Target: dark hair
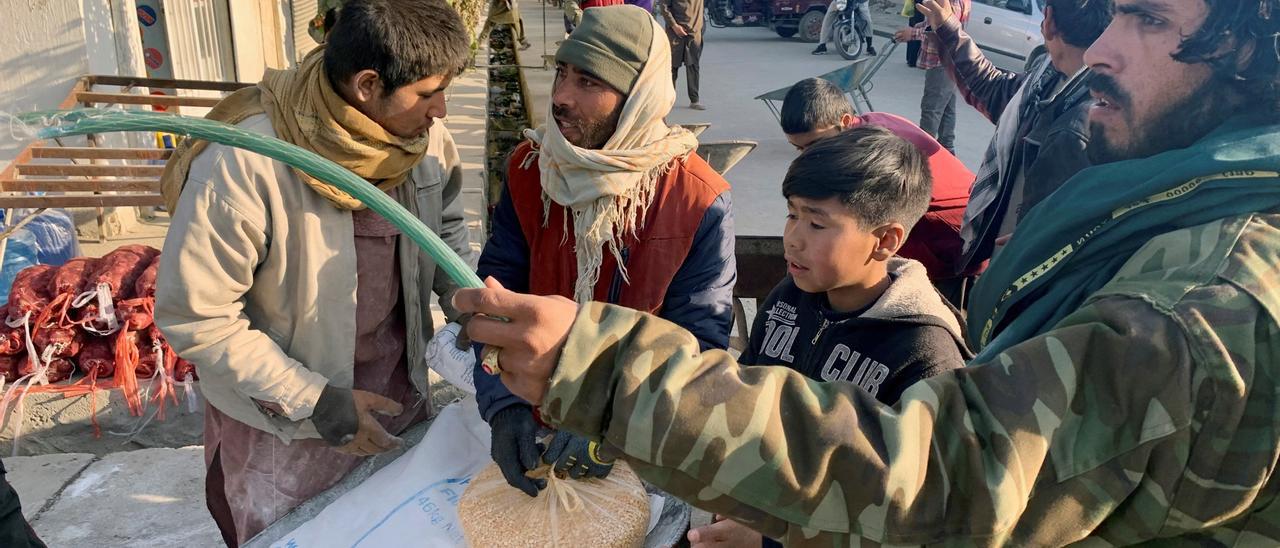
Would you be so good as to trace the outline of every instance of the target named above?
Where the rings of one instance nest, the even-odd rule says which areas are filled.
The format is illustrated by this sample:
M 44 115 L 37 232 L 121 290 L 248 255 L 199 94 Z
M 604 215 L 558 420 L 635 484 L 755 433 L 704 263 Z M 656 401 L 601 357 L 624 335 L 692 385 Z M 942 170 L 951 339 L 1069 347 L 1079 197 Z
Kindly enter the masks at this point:
M 1052 21 L 1066 43 L 1079 48 L 1088 48 L 1098 39 L 1110 24 L 1114 13 L 1114 0 L 1046 0 L 1046 8 L 1052 8 Z
M 845 114 L 853 114 L 853 108 L 842 90 L 834 84 L 821 78 L 809 78 L 800 81 L 791 87 L 784 99 L 780 114 L 780 120 L 784 133 L 791 135 L 807 133 L 816 129 L 840 125 L 840 118 Z
M 822 140 L 807 148 L 791 163 L 782 185 L 783 195 L 788 198 L 793 196 L 817 200 L 838 197 L 860 222 L 869 227 L 879 226 L 889 222 L 899 222 L 909 231 L 927 210 L 932 194 L 932 178 L 925 157 L 915 146 L 884 128 L 863 124 Z
M 1221 78 L 1232 82 L 1247 95 L 1261 103 L 1275 115 L 1280 114 L 1280 0 L 1205 0 L 1209 10 L 1206 20 L 1196 32 L 1183 40 L 1174 56 L 1176 60 L 1187 63 L 1208 63 Z M 1241 59 L 1240 52 L 1244 51 L 1252 45 L 1248 58 Z M 1234 41 L 1234 47 L 1222 47 Z
M 470 39 L 457 12 L 442 0 L 350 0 L 344 4 L 325 46 L 324 63 L 328 77 L 335 86 L 363 70 L 371 69 L 377 72 L 387 94 L 405 85 L 436 75 L 456 75 L 463 69 L 470 54 Z

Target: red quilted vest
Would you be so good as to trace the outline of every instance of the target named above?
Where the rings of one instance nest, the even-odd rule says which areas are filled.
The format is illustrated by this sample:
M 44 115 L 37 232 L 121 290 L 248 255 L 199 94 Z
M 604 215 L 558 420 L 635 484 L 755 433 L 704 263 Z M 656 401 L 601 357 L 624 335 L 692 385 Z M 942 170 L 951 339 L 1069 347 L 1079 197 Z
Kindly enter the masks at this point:
M 707 209 L 721 193 L 730 189 L 727 182 L 695 153 L 682 160 L 677 159 L 665 176 L 657 182 L 654 199 L 647 211 L 644 224 L 636 234 L 625 239 L 623 255 L 626 267 L 627 280 L 621 278 L 614 255 L 606 249 L 593 300 L 616 304 L 651 313 L 658 313 L 662 307 L 667 288 L 690 252 L 694 237 Z M 545 224 L 538 160 L 530 142 L 526 141 L 517 148 L 508 160 L 507 185 L 529 250 L 530 262 L 529 283 L 530 293 L 538 295 L 560 295 L 572 299 L 577 275 L 575 240 L 571 223 L 565 224 L 566 208 L 552 202 Z

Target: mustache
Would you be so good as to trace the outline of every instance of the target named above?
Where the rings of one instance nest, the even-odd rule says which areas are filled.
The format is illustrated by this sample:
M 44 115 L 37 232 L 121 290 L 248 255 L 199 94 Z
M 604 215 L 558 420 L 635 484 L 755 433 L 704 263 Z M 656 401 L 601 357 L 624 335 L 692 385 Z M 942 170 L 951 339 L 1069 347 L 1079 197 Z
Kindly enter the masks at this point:
M 570 118 L 568 109 L 560 106 L 553 105 L 552 109 L 552 113 L 553 117 L 558 119 L 565 120 L 571 119 Z
M 1096 93 L 1104 96 L 1119 106 L 1128 106 L 1131 100 L 1129 94 L 1122 90 L 1114 78 L 1108 75 L 1095 73 L 1088 83 L 1090 90 Z

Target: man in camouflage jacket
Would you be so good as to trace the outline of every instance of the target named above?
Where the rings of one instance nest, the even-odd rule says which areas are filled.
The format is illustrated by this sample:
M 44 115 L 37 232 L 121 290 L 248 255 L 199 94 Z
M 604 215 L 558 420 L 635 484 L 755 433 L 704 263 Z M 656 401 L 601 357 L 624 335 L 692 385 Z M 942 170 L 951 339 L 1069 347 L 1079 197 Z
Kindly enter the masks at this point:
M 1034 209 L 977 289 L 970 327 L 984 348 L 973 365 L 916 384 L 892 408 L 881 405 L 852 385 L 817 383 L 778 367 L 741 367 L 723 351 L 699 352 L 695 337 L 653 316 L 595 303 L 578 308 L 563 300 L 517 295 L 497 289 L 459 291 L 459 309 L 503 316 L 509 324 L 481 318 L 468 326 L 473 338 L 497 346 L 504 384 L 540 407 L 544 420 L 600 441 L 627 459 L 644 479 L 684 499 L 795 545 L 823 546 L 908 544 L 1061 545 L 1085 540 L 1104 546 L 1156 541 L 1163 545 L 1274 545 L 1280 541 L 1280 478 L 1273 477 L 1280 451 L 1280 73 L 1280 1 L 1118 0 L 1116 19 L 1085 57 L 1094 71 L 1091 152 L 1099 166 L 1090 169 Z

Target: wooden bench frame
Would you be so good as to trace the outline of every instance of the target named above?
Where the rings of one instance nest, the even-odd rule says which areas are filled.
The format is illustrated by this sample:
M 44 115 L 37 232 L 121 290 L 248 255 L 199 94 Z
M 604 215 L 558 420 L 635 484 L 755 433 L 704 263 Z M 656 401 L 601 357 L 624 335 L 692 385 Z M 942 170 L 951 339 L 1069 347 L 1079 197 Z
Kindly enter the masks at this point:
M 163 148 L 124 148 L 107 146 L 101 135 L 86 135 L 87 146 L 62 146 L 61 142 L 36 141 L 27 145 L 10 164 L 0 171 L 0 209 L 35 208 L 97 208 L 100 239 L 105 240 L 105 208 L 159 206 L 164 203 L 160 193 L 160 177 L 171 150 Z M 65 99 L 58 105 L 59 109 L 121 106 L 171 109 L 212 107 L 225 95 L 251 85 L 246 83 L 89 75 L 79 78 Z M 179 95 L 183 91 L 217 92 L 219 97 Z M 164 90 L 166 94 L 151 94 L 149 90 Z

